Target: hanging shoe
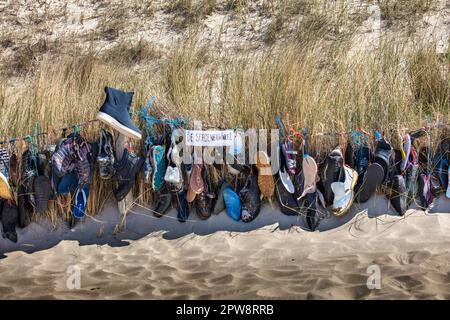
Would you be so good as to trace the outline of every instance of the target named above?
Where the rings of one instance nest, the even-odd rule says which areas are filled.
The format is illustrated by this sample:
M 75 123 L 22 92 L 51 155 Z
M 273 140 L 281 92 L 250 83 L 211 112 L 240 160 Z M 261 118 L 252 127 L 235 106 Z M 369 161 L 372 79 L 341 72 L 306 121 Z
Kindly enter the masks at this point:
M 371 163 L 368 167 L 358 188 L 355 187 L 356 193 L 355 201 L 358 203 L 363 203 L 367 202 L 376 191 L 377 187 L 381 185 L 384 178 L 384 170 L 382 166 L 378 163 Z M 358 182 L 361 180 L 358 178 Z
M 389 188 L 392 190 L 388 196 L 392 205 L 399 215 L 402 216 L 404 215 L 407 209 L 407 190 L 405 180 L 402 175 L 395 175 L 393 179 L 389 184 Z
M 334 198 L 332 207 L 333 213 L 337 216 L 342 216 L 347 213 L 351 206 L 353 202 L 354 198 L 354 190 L 358 177 L 357 172 L 351 168 L 345 166 L 344 169 L 345 178 L 343 182 L 334 182 L 330 185 L 334 194 Z
M 411 138 L 409 134 L 406 134 L 403 138 L 403 142 L 402 147 L 403 153 L 404 153 L 401 161 L 400 168 L 401 172 L 404 172 L 407 168 L 409 164 L 409 160 L 411 151 L 412 143 Z
M 366 172 L 369 165 L 370 160 L 371 156 L 370 149 L 365 145 L 361 146 L 359 146 L 355 151 L 355 168 L 358 174 L 358 180 L 355 189 L 358 192 L 360 188 L 363 183 Z M 384 168 L 383 170 L 383 179 L 384 177 Z
M 67 195 L 67 194 L 75 192 L 78 187 L 78 180 L 77 175 L 75 171 L 72 171 L 65 175 L 59 180 L 57 184 L 56 191 L 58 195 Z
M 354 149 L 352 143 L 349 141 L 348 140 L 345 150 L 345 164 L 350 167 L 353 168 L 355 167 Z
M 161 218 L 167 211 L 170 207 L 172 202 L 172 193 L 170 192 L 166 192 L 160 195 L 159 196 L 153 214 L 156 217 Z
M 242 190 L 239 193 L 242 205 L 241 218 L 242 222 L 251 222 L 259 215 L 261 207 L 260 193 L 257 181 L 257 177 L 255 175 L 251 175 L 247 178 L 247 182 Z
M 270 161 L 269 157 L 265 151 L 258 151 L 256 155 L 255 163 L 258 170 L 258 185 L 262 196 L 270 200 L 274 194 L 275 188 L 275 183 L 271 168 Z
M 203 165 L 201 164 L 194 164 L 193 167 L 192 172 L 190 176 L 189 183 L 189 187 L 192 192 L 196 194 L 200 194 L 204 190 L 205 186 L 204 182 L 202 178 L 202 173 Z
M 219 191 L 217 194 L 216 200 L 212 211 L 214 215 L 217 215 L 223 211 L 226 210 L 224 199 L 224 190 L 227 188 L 232 187 L 225 181 L 223 182 L 222 183 Z
M 212 207 L 213 195 L 204 191 L 196 195 L 195 202 L 196 213 L 201 220 L 205 220 L 209 218 L 211 215 Z
M 291 216 L 294 215 L 298 215 L 300 212 L 300 207 L 294 195 L 288 192 L 284 187 L 281 181 L 279 179 L 276 184 L 276 193 L 278 202 L 280 206 L 280 209 L 283 214 Z
M 33 212 L 33 206 L 30 204 L 28 195 L 25 191 L 25 188 L 23 184 L 21 184 L 18 189 L 18 226 L 21 228 L 25 228 L 31 221 L 31 216 Z
M 306 212 L 304 215 L 304 220 L 307 227 L 310 231 L 315 231 L 317 228 L 320 222 L 319 216 L 316 203 L 317 203 L 317 192 L 313 192 L 311 193 L 307 193 L 304 198 L 303 201 L 303 205 L 305 209 L 306 207 Z
M 164 178 L 166 170 L 165 147 L 164 145 L 154 145 L 152 148 L 152 164 L 153 170 L 152 183 L 153 191 L 158 192 L 164 185 Z
M 114 177 L 118 180 L 118 188 L 114 192 L 115 197 L 117 201 L 123 200 L 133 187 L 135 183 L 136 177 L 143 165 L 144 159 L 140 157 L 135 154 L 128 151 L 128 149 L 124 149 L 123 154 L 121 160 L 115 163 L 115 173 Z
M 85 141 L 81 141 L 77 151 L 76 164 L 76 170 L 78 177 L 78 184 L 79 188 L 83 188 L 86 185 L 90 184 L 92 180 L 94 169 L 94 159 L 98 157 L 93 150 L 98 149 L 93 147 L 95 146 Z
M 19 222 L 19 218 L 17 206 L 11 201 L 7 201 L 3 200 L 0 206 L 1 218 L 1 222 L 3 227 L 2 234 L 3 238 L 9 239 L 9 240 L 17 244 L 18 238 L 16 228 Z
M 108 87 L 105 87 L 106 99 L 99 111 L 96 118 L 101 121 L 111 126 L 111 127 L 127 137 L 135 139 L 141 139 L 142 137 L 141 131 L 137 128 L 130 117 L 129 111 L 132 101 L 134 93 L 132 92 L 126 92 L 116 89 Z
M 7 148 L 1 147 L 0 150 L 0 173 L 2 173 L 8 180 L 9 178 L 9 159 L 10 161 L 9 153 Z
M 241 217 L 241 204 L 240 199 L 238 195 L 231 187 L 227 187 L 224 191 L 224 200 L 226 208 L 227 215 L 232 219 L 236 221 L 239 221 Z
M 302 177 L 301 179 L 303 183 L 303 189 L 302 194 L 296 199 L 299 200 L 309 193 L 315 193 L 317 188 L 316 184 L 318 176 L 317 175 L 318 170 L 316 162 L 314 158 L 308 155 L 304 155 L 302 162 Z
M 339 181 L 342 175 L 343 165 L 343 156 L 340 147 L 337 147 L 327 156 L 324 167 L 322 173 L 322 179 L 324 192 L 323 193 L 326 204 L 329 205 L 333 203 L 334 194 L 331 188 L 331 184 Z
M 152 164 L 152 156 L 151 147 L 147 140 L 145 140 L 144 143 L 144 156 L 145 160 L 144 165 L 144 176 L 143 174 L 144 183 L 149 184 L 152 182 L 152 178 L 153 168 L 151 162 Z
M 383 169 L 384 173 L 383 180 L 381 181 L 385 182 L 387 180 L 388 176 L 390 170 L 389 169 L 391 165 L 391 158 L 393 154 L 393 150 L 390 144 L 383 138 L 382 138 L 377 141 L 374 153 L 374 162 L 380 164 Z
M 204 186 L 202 193 L 197 194 L 195 202 L 196 212 L 200 219 L 204 220 L 208 219 L 211 215 L 214 204 L 215 198 L 215 194 L 211 190 L 211 184 L 210 167 L 207 165 L 205 165 L 201 173 L 203 175 L 201 176 Z
M 76 154 L 73 149 L 73 138 L 62 138 L 59 142 L 56 148 L 55 152 L 52 156 L 52 172 L 59 177 L 61 177 L 70 172 L 74 170 L 76 165 L 75 158 L 76 158 Z M 25 154 L 22 156 L 23 162 L 26 156 L 31 158 L 31 152 L 28 150 L 24 152 L 29 152 L 29 156 L 28 153 L 25 157 Z
M 14 199 L 14 195 L 13 194 L 7 178 L 2 174 L 4 173 L 0 173 L 0 199 L 12 200 Z
M 9 165 L 9 171 L 8 169 L 9 175 L 9 179 L 12 183 L 14 185 L 19 185 L 20 183 L 19 178 L 20 180 L 19 162 L 19 158 L 15 152 L 14 151 L 10 158 Z
M 290 174 L 294 175 L 297 173 L 296 162 L 296 158 L 297 152 L 294 148 L 292 141 L 286 141 L 285 143 L 281 145 L 282 156 L 284 159 L 286 168 L 289 173 Z
M 42 175 L 38 175 L 40 176 L 35 177 L 33 181 L 33 189 L 35 201 L 35 210 L 37 214 L 41 214 L 48 209 L 48 203 L 53 197 L 53 192 L 50 181 L 49 177 Z
M 414 148 L 411 148 L 409 161 L 410 163 L 406 170 L 406 184 L 408 192 L 408 200 L 407 202 L 408 206 L 414 201 L 415 201 L 418 191 L 419 166 L 418 162 L 417 161 L 417 156 L 416 152 Z
M 99 166 L 99 175 L 101 179 L 107 180 L 112 178 L 114 174 L 114 169 L 115 159 L 113 147 L 112 148 L 113 142 L 113 138 L 111 133 L 106 130 L 102 128 L 100 132 L 99 145 L 99 153 L 96 159 Z
M 189 217 L 189 204 L 186 198 L 187 194 L 186 190 L 183 189 L 183 190 L 177 193 L 176 194 L 176 198 L 178 206 L 177 211 L 177 217 L 179 222 L 183 223 L 187 221 Z

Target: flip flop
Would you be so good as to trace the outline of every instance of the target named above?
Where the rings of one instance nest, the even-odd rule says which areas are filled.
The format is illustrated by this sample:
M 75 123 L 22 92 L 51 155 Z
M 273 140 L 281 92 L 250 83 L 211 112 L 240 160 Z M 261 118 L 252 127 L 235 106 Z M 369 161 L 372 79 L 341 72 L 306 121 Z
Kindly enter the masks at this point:
M 332 189 L 334 194 L 333 207 L 332 212 L 333 210 L 334 215 L 340 217 L 347 213 L 353 202 L 354 198 L 354 189 L 358 179 L 358 175 L 356 171 L 349 167 L 345 166 L 344 171 L 345 177 L 344 182 L 335 182 L 330 185 Z
M 405 171 L 409 164 L 409 158 L 411 150 L 412 142 L 411 143 L 411 138 L 409 134 L 406 134 L 404 137 L 404 141 L 402 147 L 402 149 L 404 153 L 402 158 L 400 167 L 401 171 L 401 172 Z
M 303 186 L 303 191 L 299 198 L 297 200 L 304 197 L 307 194 L 316 192 L 317 172 L 318 170 L 316 161 L 312 157 L 308 155 L 304 155 L 302 163 Z
M 280 179 L 279 179 L 282 183 L 284 187 L 289 193 L 294 194 L 295 190 L 294 184 L 293 183 L 289 175 L 284 167 L 282 167 L 278 173 Z
M 403 176 L 401 175 L 395 175 L 392 182 L 391 181 L 392 194 L 390 198 L 390 201 L 392 205 L 399 215 L 402 216 L 404 215 L 407 209 L 407 190 L 405 180 Z
M 384 175 L 383 182 L 388 178 L 389 170 L 389 169 L 391 165 L 391 158 L 393 154 L 393 150 L 390 144 L 383 138 L 382 138 L 377 141 L 374 154 L 374 162 L 375 162 L 382 166 L 384 171 Z
M 361 203 L 367 202 L 375 192 L 377 188 L 381 184 L 384 177 L 384 171 L 382 166 L 377 163 L 370 164 L 365 173 L 361 184 L 357 190 L 356 188 L 356 199 L 355 197 L 356 202 Z
M 90 189 L 89 183 L 82 188 L 78 188 L 75 194 L 75 198 L 74 207 L 72 213 L 73 218 L 81 219 L 85 216 L 87 208 Z

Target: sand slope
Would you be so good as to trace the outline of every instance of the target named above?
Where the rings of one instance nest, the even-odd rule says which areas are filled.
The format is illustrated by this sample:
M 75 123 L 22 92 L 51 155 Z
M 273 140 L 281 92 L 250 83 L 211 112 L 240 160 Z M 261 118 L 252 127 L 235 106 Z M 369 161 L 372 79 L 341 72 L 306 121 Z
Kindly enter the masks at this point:
M 127 218 L 127 232 L 115 236 L 111 233 L 118 218 L 114 207 L 109 207 L 98 219 L 105 222 L 104 236 L 98 239 L 99 223 L 91 220 L 71 231 L 61 227 L 49 232 L 49 225 L 35 223 L 20 232 L 20 242 L 17 246 L 0 239 L 0 250 L 6 257 L 0 260 L 0 298 L 126 298 L 187 298 L 244 299 L 261 298 L 330 299 L 425 298 L 450 299 L 450 214 L 409 210 L 406 218 L 374 211 L 374 205 L 390 213 L 383 199 L 377 198 L 363 207 L 355 207 L 347 218 L 325 220 L 321 227 L 329 231 L 310 233 L 301 229 L 302 222 L 293 217 L 286 217 L 266 205 L 257 220 L 250 224 L 233 222 L 223 213 L 204 222 L 195 219 L 185 224 L 174 222 L 175 211 L 161 219 L 153 219 L 146 210 L 141 209 Z M 367 267 L 376 263 L 381 269 L 382 289 L 370 290 L 366 287 Z M 73 291 L 67 288 L 67 267 L 77 265 L 81 270 L 81 288 Z M 448 212 L 449 200 L 439 199 L 434 210 Z M 32 254 L 14 250 L 28 250 Z

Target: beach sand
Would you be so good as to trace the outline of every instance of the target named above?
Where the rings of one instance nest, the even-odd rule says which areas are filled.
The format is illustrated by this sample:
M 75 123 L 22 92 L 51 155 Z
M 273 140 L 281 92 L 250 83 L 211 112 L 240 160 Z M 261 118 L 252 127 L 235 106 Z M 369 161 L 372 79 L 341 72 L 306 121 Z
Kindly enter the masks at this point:
M 19 243 L 15 244 L 0 238 L 0 299 L 24 298 L 93 299 L 117 298 L 122 299 L 256 299 L 260 298 L 309 299 L 450 299 L 450 199 L 439 198 L 430 212 L 409 209 L 404 218 L 397 216 L 384 198 L 377 196 L 364 205 L 354 205 L 348 215 L 342 218 L 332 218 L 322 221 L 320 230 L 313 233 L 303 230 L 301 219 L 282 215 L 276 207 L 265 206 L 256 220 L 248 224 L 232 221 L 224 212 L 205 221 L 198 220 L 194 213 L 190 213 L 192 220 L 184 224 L 177 222 L 175 209 L 161 219 L 153 218 L 149 210 L 136 207 L 128 214 L 125 233 L 114 234 L 114 228 L 119 220 L 117 209 L 113 204 L 108 205 L 102 214 L 81 224 L 71 231 L 62 223 L 55 228 L 45 221 L 34 223 L 19 232 Z M 381 289 L 367 288 L 368 267 L 377 265 L 380 271 Z M 71 289 L 67 285 L 75 266 L 80 273 L 80 289 Z

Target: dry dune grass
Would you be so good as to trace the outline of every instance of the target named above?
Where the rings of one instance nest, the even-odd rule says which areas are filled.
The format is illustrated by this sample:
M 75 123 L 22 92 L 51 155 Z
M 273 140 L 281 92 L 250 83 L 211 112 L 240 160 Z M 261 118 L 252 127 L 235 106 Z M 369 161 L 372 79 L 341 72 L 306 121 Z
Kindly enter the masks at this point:
M 59 127 L 93 119 L 104 98 L 103 87 L 108 86 L 135 91 L 133 107 L 135 111 L 152 95 L 157 98 L 153 112 L 159 116 L 179 116 L 223 127 L 237 127 L 274 128 L 276 114 L 281 114 L 288 123 L 297 129 L 304 128 L 313 133 L 361 128 L 385 131 L 387 135 L 403 127 L 416 128 L 425 125 L 427 117 L 433 120 L 449 119 L 449 88 L 448 69 L 450 54 L 445 57 L 436 55 L 433 43 L 414 46 L 393 38 L 384 38 L 376 50 L 350 55 L 351 31 L 342 36 L 335 28 L 344 17 L 340 11 L 335 14 L 336 20 L 331 20 L 317 13 L 301 24 L 294 39 L 282 40 L 255 53 L 244 53 L 237 56 L 227 57 L 215 51 L 214 47 L 200 42 L 194 32 L 183 41 L 166 56 L 150 49 L 143 43 L 123 43 L 119 51 L 98 53 L 91 51 L 60 55 L 53 53 L 37 59 L 31 55 L 27 63 L 34 67 L 11 81 L 4 67 L 0 77 L 0 126 L 2 136 L 22 136 L 32 131 L 37 122 L 43 128 L 50 126 Z M 95 181 L 90 204 L 93 213 L 98 211 L 105 195 L 110 193 L 108 186 Z M 316 140 L 316 153 L 337 143 L 337 139 L 328 139 L 327 143 Z M 300 1 L 296 7 L 292 1 L 282 12 L 307 11 Z M 192 9 L 190 1 L 178 1 L 173 10 Z M 229 1 L 225 4 L 236 10 L 246 4 L 240 1 Z M 97 124 L 86 128 L 93 139 L 98 129 Z M 325 26 L 319 21 L 328 21 Z M 213 0 L 210 4 L 215 9 Z

